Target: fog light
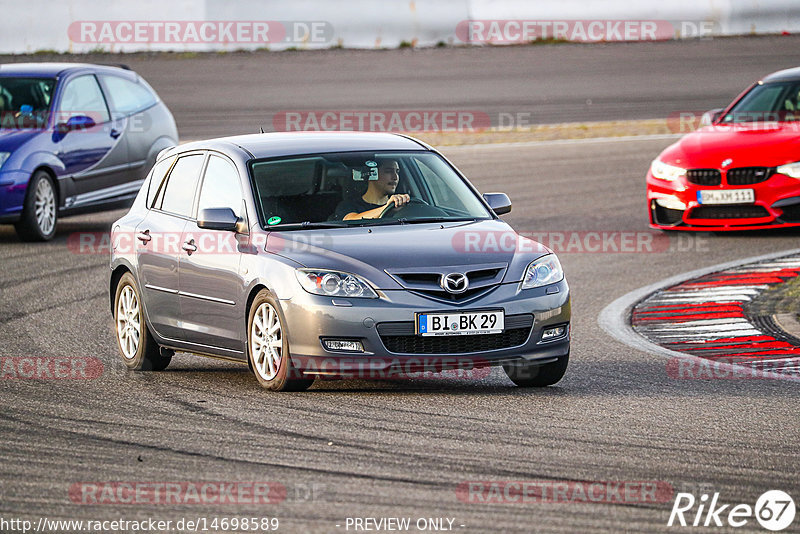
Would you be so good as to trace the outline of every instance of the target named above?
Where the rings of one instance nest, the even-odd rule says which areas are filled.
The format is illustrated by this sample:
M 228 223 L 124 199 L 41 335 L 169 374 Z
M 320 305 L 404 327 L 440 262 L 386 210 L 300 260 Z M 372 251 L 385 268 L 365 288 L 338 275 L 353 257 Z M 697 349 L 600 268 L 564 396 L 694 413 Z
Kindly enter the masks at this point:
M 675 197 L 669 196 L 671 197 L 664 197 L 656 198 L 655 201 L 659 206 L 669 209 L 676 210 L 686 210 L 686 204 Z
M 554 339 L 559 338 L 564 336 L 566 332 L 567 326 L 562 325 L 555 327 L 549 328 L 544 330 L 542 336 L 542 341 L 545 341 Z
M 326 349 L 333 351 L 360 352 L 365 352 L 361 341 L 356 340 L 334 339 L 322 340 Z

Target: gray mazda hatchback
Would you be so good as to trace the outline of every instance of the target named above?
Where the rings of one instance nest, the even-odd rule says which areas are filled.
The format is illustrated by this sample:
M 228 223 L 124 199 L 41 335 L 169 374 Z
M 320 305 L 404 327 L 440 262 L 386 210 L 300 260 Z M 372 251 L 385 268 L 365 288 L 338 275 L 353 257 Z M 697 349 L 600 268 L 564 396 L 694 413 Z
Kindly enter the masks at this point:
M 348 132 L 299 133 L 251 134 L 196 142 L 165 150 L 159 156 L 128 213 L 112 225 L 110 299 L 119 351 L 125 364 L 133 370 L 163 370 L 177 350 L 247 363 L 262 386 L 274 390 L 302 390 L 319 377 L 392 379 L 500 366 L 518 386 L 549 386 L 561 380 L 568 365 L 570 341 L 570 291 L 555 253 L 520 235 L 498 217 L 512 209 L 506 194 L 480 193 L 450 162 L 428 145 L 404 135 Z

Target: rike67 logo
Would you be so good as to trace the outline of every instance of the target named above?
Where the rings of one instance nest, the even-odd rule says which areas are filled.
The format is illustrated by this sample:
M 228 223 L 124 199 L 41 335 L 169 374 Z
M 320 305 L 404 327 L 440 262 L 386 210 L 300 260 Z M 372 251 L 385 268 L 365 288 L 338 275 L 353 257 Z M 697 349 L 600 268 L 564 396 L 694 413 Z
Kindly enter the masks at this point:
M 753 506 L 744 503 L 736 504 L 722 503 L 718 491 L 711 496 L 704 494 L 697 500 L 692 493 L 678 493 L 666 526 L 699 527 L 731 527 L 736 528 L 748 525 L 754 519 L 764 528 L 771 531 L 781 531 L 789 527 L 794 521 L 796 510 L 792 497 L 785 492 L 778 490 L 770 490 L 761 495 Z

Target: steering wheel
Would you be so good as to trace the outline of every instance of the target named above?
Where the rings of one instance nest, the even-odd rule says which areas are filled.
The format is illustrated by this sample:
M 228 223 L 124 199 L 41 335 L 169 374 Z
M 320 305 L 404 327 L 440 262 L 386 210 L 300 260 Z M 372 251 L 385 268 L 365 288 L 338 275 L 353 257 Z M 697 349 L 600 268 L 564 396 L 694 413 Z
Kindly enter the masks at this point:
M 419 205 L 430 206 L 429 203 L 419 198 L 410 198 L 409 202 L 399 208 L 396 208 L 394 201 L 391 201 L 383 210 L 379 215 L 378 218 L 384 218 L 391 210 L 395 209 L 398 213 L 414 204 Z

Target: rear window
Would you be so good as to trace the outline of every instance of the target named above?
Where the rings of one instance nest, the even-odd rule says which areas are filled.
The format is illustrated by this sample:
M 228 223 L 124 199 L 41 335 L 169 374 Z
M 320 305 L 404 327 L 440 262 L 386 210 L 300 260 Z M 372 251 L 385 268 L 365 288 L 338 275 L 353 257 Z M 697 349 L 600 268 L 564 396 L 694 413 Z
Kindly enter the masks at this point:
M 125 115 L 146 109 L 156 103 L 157 99 L 150 89 L 140 82 L 135 82 L 115 76 L 104 75 L 103 81 L 108 90 L 112 110 L 119 114 Z
M 151 171 L 150 175 L 149 186 L 147 198 L 147 206 L 148 208 L 152 207 L 154 201 L 163 184 L 167 172 L 171 166 L 175 159 L 175 156 L 171 156 L 156 163 Z
M 193 208 L 197 185 L 205 156 L 201 154 L 194 154 L 179 158 L 172 169 L 164 189 L 160 205 L 162 210 L 180 216 L 191 217 Z M 156 199 L 156 204 L 160 203 Z

